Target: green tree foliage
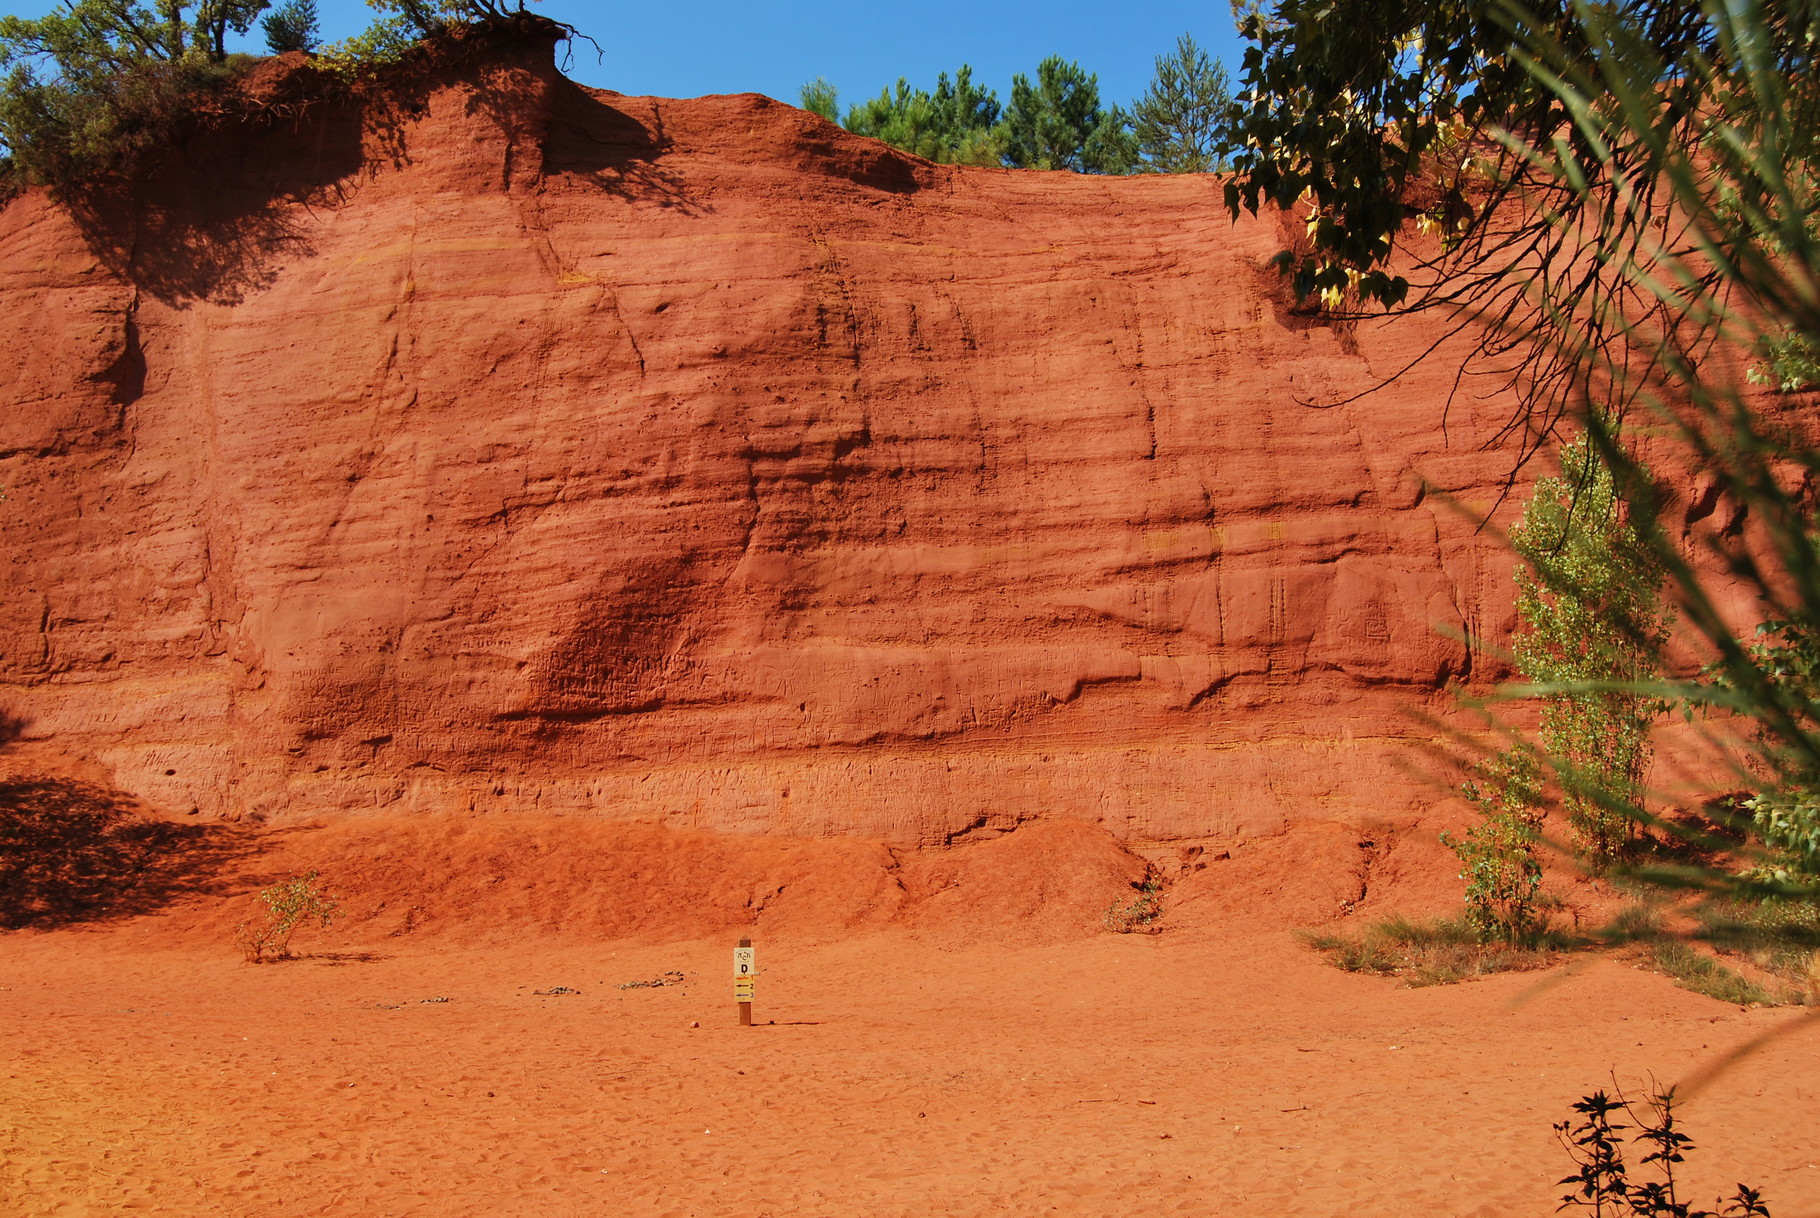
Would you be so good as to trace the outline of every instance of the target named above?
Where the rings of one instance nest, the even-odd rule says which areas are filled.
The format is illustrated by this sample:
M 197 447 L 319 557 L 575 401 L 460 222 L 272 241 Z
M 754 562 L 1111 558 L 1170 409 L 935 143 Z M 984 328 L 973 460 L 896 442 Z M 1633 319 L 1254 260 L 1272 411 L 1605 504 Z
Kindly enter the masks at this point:
M 126 169 L 169 139 L 175 123 L 196 108 L 197 97 L 232 78 L 238 63 L 227 51 L 228 34 L 247 34 L 271 0 L 159 0 L 151 5 L 129 0 L 66 0 L 44 18 L 0 17 L 0 143 L 14 171 L 30 182 L 67 185 Z M 367 0 L 382 15 L 367 32 L 323 52 L 331 64 L 350 73 L 398 59 L 421 39 L 445 34 L 456 25 L 505 21 L 526 11 L 489 0 Z M 268 42 L 283 49 L 306 49 L 315 41 L 314 0 L 288 0 L 263 23 Z
M 1014 77 L 1010 104 L 1005 111 L 1002 129 L 1005 161 L 1014 167 L 1114 174 L 1130 173 L 1137 165 L 1138 149 L 1121 108 L 1101 109 L 1097 75 L 1085 72 L 1077 64 L 1052 55 L 1039 64 L 1035 83 L 1021 73 Z
M 823 77 L 818 77 L 813 81 L 804 84 L 799 91 L 800 106 L 804 109 L 817 114 L 831 122 L 839 123 L 838 90 Z
M 226 34 L 247 32 L 267 0 L 208 0 L 192 5 L 179 0 L 165 0 L 153 7 L 126 0 L 67 0 L 43 18 L 0 17 L 0 143 L 27 180 L 57 183 L 109 168 L 159 142 L 170 114 L 183 106 L 183 98 L 227 77 Z
M 502 5 L 495 0 L 366 0 L 367 6 L 380 15 L 362 34 L 323 47 L 319 53 L 324 63 L 345 75 L 356 76 L 387 64 L 399 62 L 422 41 L 443 36 L 458 26 L 503 22 L 526 12 L 522 1 L 515 6 Z
M 1767 768 L 1772 783 L 1745 802 L 1771 855 L 1759 871 L 1781 882 L 1811 883 L 1820 878 L 1820 771 L 1804 763 L 1801 753 L 1779 746 L 1772 735 L 1761 742 L 1773 752 L 1775 763 Z M 1820 735 L 1820 635 L 1800 621 L 1771 620 L 1758 625 L 1756 638 L 1746 651 L 1759 673 L 1787 702 L 1802 728 L 1810 735 Z M 1721 671 L 1719 680 L 1735 693 L 1734 681 Z
M 1774 661 L 1739 635 L 1739 592 L 1748 590 L 1786 648 L 1820 637 L 1820 540 L 1805 474 L 1820 467 L 1820 450 L 1746 374 L 1751 354 L 1820 347 L 1820 250 L 1811 219 L 1820 209 L 1820 0 L 1540 0 L 1535 5 L 1369 0 L 1337 10 L 1317 0 L 1281 0 L 1246 23 L 1250 41 L 1225 139 L 1236 166 L 1229 206 L 1298 205 L 1309 222 L 1306 243 L 1285 256 L 1300 289 L 1445 312 L 1478 343 L 1476 361 L 1518 390 L 1521 413 L 1511 424 L 1534 448 L 1556 443 L 1563 419 L 1582 427 L 1626 503 L 1628 520 L 1666 573 L 1685 642 L 1711 659 L 1703 679 L 1659 680 L 1642 692 L 1716 709 L 1717 746 L 1739 725 L 1758 740 L 1756 774 L 1738 770 L 1726 787 L 1753 781 L 1765 795 L 1811 790 L 1820 771 L 1820 710 L 1807 683 L 1779 678 Z M 1689 511 L 1684 530 L 1654 519 L 1647 476 L 1627 453 L 1622 431 L 1644 422 L 1743 527 L 1720 529 Z M 1747 895 L 1813 899 L 1813 879 L 1779 887 L 1703 871 L 1697 882 Z M 1789 798 L 1772 832 L 1788 843 L 1819 828 L 1816 805 Z
M 1227 196 L 1229 206 L 1253 209 L 1266 200 L 1285 208 L 1303 199 L 1310 208 L 1310 246 L 1295 267 L 1299 293 L 1346 289 L 1351 274 L 1366 297 L 1394 305 L 1404 298 L 1409 282 L 1383 272 L 1396 236 L 1424 213 L 1445 219 L 1456 241 L 1496 223 L 1491 208 L 1524 184 L 1541 184 L 1493 133 L 1505 131 L 1547 139 L 1558 133 L 1580 153 L 1590 151 L 1547 75 L 1529 71 L 1528 41 L 1543 35 L 1575 66 L 1594 66 L 1600 40 L 1574 0 L 1540 0 L 1533 4 L 1464 4 L 1454 0 L 1371 0 L 1349 5 L 1340 21 L 1328 0 L 1279 0 L 1266 11 L 1248 4 L 1241 19 L 1242 34 L 1252 43 L 1243 57 L 1240 98 L 1229 112 L 1228 138 L 1236 173 Z M 1632 25 L 1668 63 L 1711 54 L 1716 39 L 1696 0 L 1662 3 L 1632 1 L 1607 9 Z M 1685 77 L 1664 80 L 1662 117 L 1682 129 L 1699 97 Z M 1644 138 L 1611 147 L 1620 165 L 1646 166 L 1658 161 Z M 1471 198 L 1475 187 L 1490 187 L 1490 196 Z
M 1445 832 L 1440 838 L 1461 860 L 1469 924 L 1481 938 L 1520 944 L 1533 939 L 1541 928 L 1536 909 L 1542 873 L 1536 849 L 1542 814 L 1541 768 L 1533 751 L 1520 746 L 1489 757 L 1478 766 L 1478 778 L 1465 784 L 1462 792 L 1478 813 L 1480 821 L 1459 839 Z
M 937 162 L 994 165 L 1001 163 L 999 136 L 995 129 L 1001 108 L 994 91 L 973 84 L 970 65 L 962 65 L 951 82 L 946 73 L 939 75 L 934 92 L 910 87 L 901 77 L 894 88 L 850 109 L 844 124 L 850 131 L 875 138 Z
M 149 62 L 172 63 L 195 58 L 217 63 L 226 60 L 225 38 L 229 32 L 245 33 L 266 5 L 265 0 L 204 0 L 194 5 L 172 0 L 150 7 L 127 0 L 67 0 L 43 18 L 0 17 L 0 47 L 9 68 L 50 67 L 71 80 L 91 80 L 98 76 L 131 70 Z
M 1632 514 L 1650 508 L 1651 496 L 1635 465 L 1625 471 L 1637 484 L 1620 487 L 1589 438 L 1583 436 L 1562 448 L 1560 477 L 1541 479 L 1510 541 L 1526 567 L 1517 571 L 1518 632 L 1513 644 L 1516 662 L 1523 674 L 1543 690 L 1542 743 L 1563 781 L 1565 805 L 1578 847 L 1594 871 L 1602 872 L 1621 859 L 1636 824 L 1628 811 L 1641 805 L 1651 724 L 1667 706 L 1660 696 L 1643 690 L 1658 678 L 1658 657 L 1669 630 L 1662 595 L 1665 573 L 1658 558 L 1632 523 Z
M 313 51 L 320 43 L 316 0 L 286 0 L 263 18 L 260 25 L 268 47 L 275 54 L 297 51 L 306 52 Z
M 1134 104 L 1131 119 L 1144 170 L 1166 173 L 1204 173 L 1223 168 L 1217 151 L 1218 127 L 1232 101 L 1227 74 L 1187 33 L 1179 38 L 1174 53 L 1157 57 L 1155 75 L 1145 95 Z
M 221 63 L 227 58 L 226 41 L 227 33 L 246 34 L 257 18 L 268 6 L 270 0 L 202 0 L 196 5 L 194 23 L 198 40 L 204 43 L 205 52 L 210 62 Z
M 1281 255 L 1297 293 L 1338 309 L 1348 300 L 1444 311 L 1483 334 L 1472 366 L 1513 376 L 1526 396 L 1526 434 L 1540 448 L 1557 420 L 1591 400 L 1626 408 L 1658 361 L 1649 349 L 1665 341 L 1691 357 L 1710 336 L 1711 313 L 1687 307 L 1688 291 L 1652 294 L 1611 258 L 1614 251 L 1650 251 L 1664 271 L 1688 275 L 1695 295 L 1724 286 L 1726 265 L 1692 257 L 1707 233 L 1672 201 L 1685 184 L 1718 206 L 1713 168 L 1680 159 L 1687 151 L 1732 138 L 1734 105 L 1749 128 L 1752 93 L 1733 88 L 1747 62 L 1790 82 L 1783 99 L 1795 106 L 1775 154 L 1784 164 L 1810 166 L 1816 139 L 1812 0 L 1747 0 L 1724 14 L 1716 0 L 1568 0 L 1467 4 L 1451 0 L 1365 0 L 1345 7 L 1342 21 L 1328 0 L 1282 0 L 1245 20 L 1246 50 L 1222 148 L 1235 166 L 1226 201 L 1234 213 L 1268 203 L 1302 210 L 1307 239 Z M 1610 58 L 1620 41 L 1663 70 L 1642 107 L 1620 117 Z M 1591 345 L 1631 363 L 1619 385 L 1594 386 L 1599 361 L 1578 356 Z
M 1433 153 L 1461 143 L 1462 132 L 1491 122 L 1558 113 L 1551 94 L 1510 53 L 1516 36 L 1501 19 L 1498 7 L 1447 0 L 1369 1 L 1348 6 L 1340 20 L 1329 0 L 1279 0 L 1268 13 L 1246 5 L 1240 30 L 1251 43 L 1242 60 L 1240 98 L 1229 111 L 1227 145 L 1236 173 L 1226 192 L 1228 207 L 1255 210 L 1265 201 L 1287 208 L 1305 199 L 1310 209 L 1310 249 L 1293 266 L 1298 295 L 1355 288 L 1369 298 L 1395 305 L 1407 294 L 1407 280 L 1384 272 L 1395 236 L 1416 213 L 1406 194 L 1413 181 L 1432 171 L 1458 195 L 1457 157 L 1445 168 Z
M 1057 56 L 1040 63 L 1035 84 L 1022 73 L 1014 77 L 1011 105 L 1002 109 L 995 91 L 973 83 L 970 65 L 963 65 L 952 79 L 942 73 L 932 91 L 911 86 L 906 79 L 846 112 L 844 127 L 938 162 L 1123 174 L 1145 167 L 1130 119 L 1119 107 L 1101 108 L 1097 77 Z M 1207 58 L 1188 42 L 1182 50 L 1187 57 L 1171 69 L 1170 85 L 1158 98 L 1153 134 L 1160 168 L 1165 164 L 1188 170 L 1202 134 L 1203 109 L 1194 108 L 1206 89 Z M 838 113 L 838 94 L 832 85 L 820 78 L 803 86 L 799 95 L 803 107 L 834 121 Z
M 1820 7 L 1814 0 L 1782 4 L 1715 2 L 1690 10 L 1707 50 L 1670 61 L 1654 26 L 1589 3 L 1572 9 L 1583 40 L 1598 52 L 1583 62 L 1561 39 L 1536 33 L 1524 42 L 1526 60 L 1570 116 L 1578 137 L 1517 142 L 1529 174 L 1574 197 L 1575 206 L 1544 217 L 1581 267 L 1595 267 L 1612 289 L 1602 297 L 1626 329 L 1622 345 L 1603 341 L 1588 299 L 1557 280 L 1543 284 L 1537 301 L 1553 318 L 1543 338 L 1555 351 L 1586 367 L 1585 384 L 1606 385 L 1643 406 L 1660 439 L 1674 441 L 1747 528 L 1702 531 L 1692 541 L 1710 557 L 1702 565 L 1691 562 L 1683 539 L 1658 527 L 1644 474 L 1601 413 L 1584 421 L 1645 544 L 1670 577 L 1681 616 L 1713 658 L 1701 679 L 1659 683 L 1660 695 L 1731 712 L 1757 739 L 1756 773 L 1738 772 L 1761 792 L 1752 805 L 1767 845 L 1780 855 L 1743 882 L 1748 895 L 1812 900 L 1817 894 L 1813 849 L 1820 832 L 1820 703 L 1811 674 L 1820 651 L 1820 557 L 1813 501 L 1794 472 L 1820 468 L 1811 434 L 1764 416 L 1765 394 L 1750 385 L 1746 362 L 1726 355 L 1820 342 L 1820 248 L 1815 244 L 1816 136 L 1820 91 L 1811 60 Z M 1637 240 L 1586 249 L 1585 216 L 1615 206 L 1640 212 Z M 1767 628 L 1754 644 L 1738 637 L 1734 599 L 1739 585 L 1753 592 Z M 1652 326 L 1664 301 L 1673 303 L 1677 326 Z M 1720 592 L 1706 572 L 1716 568 L 1738 582 Z M 1691 114 L 1675 109 L 1676 98 L 1699 98 Z M 1734 884 L 1708 875 L 1703 884 Z

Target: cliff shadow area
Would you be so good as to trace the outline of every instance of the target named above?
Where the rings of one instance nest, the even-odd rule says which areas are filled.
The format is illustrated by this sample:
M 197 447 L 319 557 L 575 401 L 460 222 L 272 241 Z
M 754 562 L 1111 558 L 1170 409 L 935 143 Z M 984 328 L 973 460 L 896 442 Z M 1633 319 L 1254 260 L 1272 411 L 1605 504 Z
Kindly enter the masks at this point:
M 568 174 L 627 201 L 644 202 L 690 214 L 712 210 L 690 195 L 682 177 L 661 163 L 672 144 L 664 130 L 661 109 L 653 103 L 650 126 L 575 83 L 559 75 L 551 90 L 551 116 L 543 154 L 544 174 Z
M 184 895 L 226 892 L 226 871 L 253 852 L 253 835 L 228 826 L 179 824 L 146 816 L 129 796 L 91 783 L 50 775 L 22 775 L 0 779 L 0 929 L 41 928 L 125 917 L 153 911 Z
M 312 209 L 336 206 L 365 164 L 361 109 L 349 100 L 310 97 L 297 82 L 292 97 L 273 98 L 232 117 L 201 115 L 181 125 L 158 157 L 143 157 L 131 170 L 59 189 L 58 198 L 78 223 L 96 256 L 113 272 L 159 301 L 180 309 L 196 302 L 236 305 L 272 283 L 287 262 L 313 254 L 308 234 Z

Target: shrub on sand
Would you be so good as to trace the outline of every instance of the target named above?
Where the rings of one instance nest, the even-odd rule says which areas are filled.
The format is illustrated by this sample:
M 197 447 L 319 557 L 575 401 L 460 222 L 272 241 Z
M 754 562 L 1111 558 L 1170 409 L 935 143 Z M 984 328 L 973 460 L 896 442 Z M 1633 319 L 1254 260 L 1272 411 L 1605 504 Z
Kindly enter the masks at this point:
M 320 889 L 317 871 L 313 870 L 290 880 L 262 889 L 258 895 L 264 907 L 263 920 L 258 923 L 244 922 L 235 927 L 235 942 L 249 963 L 274 962 L 292 957 L 289 946 L 296 930 L 305 922 L 315 920 L 322 927 L 328 927 L 339 907 L 339 901 Z
M 1122 904 L 1114 902 L 1102 917 L 1103 925 L 1116 933 L 1155 933 L 1155 924 L 1163 912 L 1162 889 L 1161 878 L 1152 870 L 1137 887 L 1137 894 L 1130 902 Z

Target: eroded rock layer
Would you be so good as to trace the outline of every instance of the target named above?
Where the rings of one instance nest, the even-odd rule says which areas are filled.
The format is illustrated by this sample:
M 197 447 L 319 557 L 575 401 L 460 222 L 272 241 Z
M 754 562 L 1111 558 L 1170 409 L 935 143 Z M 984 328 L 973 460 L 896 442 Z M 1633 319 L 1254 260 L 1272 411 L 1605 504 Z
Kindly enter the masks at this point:
M 1409 815 L 1439 796 L 1407 768 L 1449 684 L 1488 676 L 1470 642 L 1509 629 L 1509 563 L 1446 498 L 1488 504 L 1513 463 L 1489 442 L 1509 405 L 1462 395 L 1443 421 L 1445 360 L 1361 398 L 1435 337 L 1415 325 L 1344 331 L 1287 312 L 1268 261 L 1283 239 L 1274 220 L 1230 223 L 1210 177 L 1102 178 L 930 166 L 757 95 L 670 101 L 590 91 L 566 82 L 536 49 L 473 62 L 394 95 L 290 106 L 255 132 L 184 143 L 133 200 L 71 210 L 30 192 L 0 211 L 1 484 L 0 703 L 29 747 L 100 764 L 118 785 L 176 812 L 297 818 L 330 810 L 584 812 L 700 829 L 935 842 L 1033 819 L 1085 819 L 1130 840 L 1261 835 L 1299 818 Z

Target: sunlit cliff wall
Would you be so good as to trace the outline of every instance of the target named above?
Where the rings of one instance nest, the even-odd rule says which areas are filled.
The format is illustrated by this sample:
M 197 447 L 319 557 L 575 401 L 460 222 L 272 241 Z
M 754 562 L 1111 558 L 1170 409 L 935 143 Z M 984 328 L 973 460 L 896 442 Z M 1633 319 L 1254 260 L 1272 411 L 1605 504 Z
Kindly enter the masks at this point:
M 133 197 L 71 209 L 31 191 L 0 211 L 0 562 L 0 703 L 29 747 L 105 766 L 118 784 L 176 812 L 296 818 L 333 810 L 570 811 L 738 832 L 859 834 L 923 843 L 1034 818 L 1082 818 L 1136 839 L 1260 835 L 1299 818 L 1412 813 L 1439 796 L 1405 768 L 1449 684 L 1488 675 L 1468 642 L 1509 631 L 1509 563 L 1448 499 L 1491 504 L 1512 460 L 1489 442 L 1509 403 L 1448 394 L 1444 360 L 1360 398 L 1436 337 L 1412 322 L 1347 331 L 1290 314 L 1268 261 L 1283 240 L 1275 219 L 1231 223 L 1210 177 L 1107 178 L 930 166 L 761 96 L 637 99 L 571 85 L 535 46 L 462 63 L 396 94 L 292 106 L 257 129 L 182 143 Z M 273 90 L 304 88 L 309 74 L 288 61 L 269 66 Z

